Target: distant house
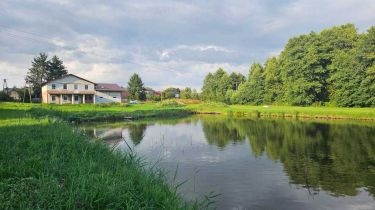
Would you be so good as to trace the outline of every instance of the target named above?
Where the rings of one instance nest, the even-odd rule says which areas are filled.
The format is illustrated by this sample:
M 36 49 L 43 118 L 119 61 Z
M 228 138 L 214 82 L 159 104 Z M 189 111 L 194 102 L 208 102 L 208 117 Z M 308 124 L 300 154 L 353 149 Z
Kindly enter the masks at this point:
M 124 89 L 115 84 L 103 83 L 95 83 L 86 79 L 77 76 L 73 74 L 69 74 L 57 79 L 43 84 L 42 89 L 42 103 L 65 104 L 72 104 L 101 103 L 118 102 L 122 101 L 121 93 L 126 89 Z
M 8 93 L 11 98 L 15 101 L 20 101 L 21 99 L 21 95 L 20 97 L 19 93 L 16 88 L 14 88 L 10 90 L 9 89 Z

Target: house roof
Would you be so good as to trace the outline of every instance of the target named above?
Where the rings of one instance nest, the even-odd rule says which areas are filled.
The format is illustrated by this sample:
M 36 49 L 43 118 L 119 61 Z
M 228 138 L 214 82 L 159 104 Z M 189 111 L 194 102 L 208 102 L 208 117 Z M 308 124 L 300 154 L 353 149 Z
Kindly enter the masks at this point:
M 42 86 L 43 86 L 54 81 L 65 78 L 69 76 L 73 76 L 80 79 L 91 83 L 95 85 L 96 83 L 93 82 L 78 76 L 73 74 L 68 74 L 66 75 L 65 75 L 61 77 L 54 80 L 49 81 L 42 84 Z
M 116 84 L 112 83 L 97 83 L 95 87 L 96 90 L 101 91 L 116 91 L 121 92 L 127 90 L 123 88 Z

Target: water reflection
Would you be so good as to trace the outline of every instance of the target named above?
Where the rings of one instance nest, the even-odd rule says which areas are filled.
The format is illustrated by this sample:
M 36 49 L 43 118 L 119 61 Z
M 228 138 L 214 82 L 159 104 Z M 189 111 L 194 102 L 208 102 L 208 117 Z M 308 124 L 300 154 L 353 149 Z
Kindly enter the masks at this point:
M 147 127 L 147 124 L 130 124 L 128 127 L 129 134 L 132 141 L 134 145 L 138 145 L 143 139 L 145 131 Z
M 204 193 L 214 190 L 223 195 L 217 204 L 219 208 L 243 208 L 308 209 L 324 208 L 351 209 L 360 204 L 365 208 L 371 209 L 375 208 L 375 127 L 369 123 L 362 125 L 337 122 L 329 123 L 276 120 L 243 119 L 214 116 L 202 116 L 176 120 L 166 120 L 138 123 L 129 123 L 110 127 L 86 127 L 86 130 L 96 130 L 92 134 L 98 137 L 108 140 L 127 138 L 131 139 L 136 149 L 143 155 L 150 158 L 154 158 L 159 150 L 167 154 L 163 166 L 172 171 L 178 161 L 180 163 L 181 173 L 184 178 L 191 178 L 198 166 L 202 172 L 198 181 L 194 176 L 194 183 L 181 191 L 187 194 L 197 191 Z M 301 189 L 310 196 L 301 198 Z M 268 183 L 275 183 L 271 187 Z M 205 176 L 211 177 L 206 180 Z

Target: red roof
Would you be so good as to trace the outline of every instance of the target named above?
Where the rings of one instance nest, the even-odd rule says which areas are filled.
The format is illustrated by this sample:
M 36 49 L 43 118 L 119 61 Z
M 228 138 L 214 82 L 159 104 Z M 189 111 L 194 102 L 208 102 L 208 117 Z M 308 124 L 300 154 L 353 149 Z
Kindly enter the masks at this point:
M 101 91 L 117 91 L 122 92 L 120 91 L 125 91 L 125 89 L 116 84 L 110 83 L 97 83 L 95 87 L 96 90 Z

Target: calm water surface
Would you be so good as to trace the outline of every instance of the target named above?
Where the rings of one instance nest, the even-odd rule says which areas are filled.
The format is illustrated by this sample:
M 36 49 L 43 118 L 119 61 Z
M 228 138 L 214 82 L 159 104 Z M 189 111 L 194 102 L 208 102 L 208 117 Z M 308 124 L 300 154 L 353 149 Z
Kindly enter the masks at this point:
M 310 122 L 294 120 L 239 119 L 220 116 L 196 116 L 188 118 L 169 120 L 141 121 L 126 123 L 83 125 L 84 130 L 91 135 L 101 138 L 109 144 L 127 152 L 129 146 L 151 163 L 158 162 L 159 166 L 167 170 L 170 184 L 174 184 L 189 180 L 179 188 L 181 194 L 187 199 L 198 198 L 211 193 L 220 195 L 213 200 L 217 209 L 368 209 L 375 209 L 375 125 L 370 123 L 360 124 L 353 122 Z M 177 167 L 177 180 L 172 180 Z

